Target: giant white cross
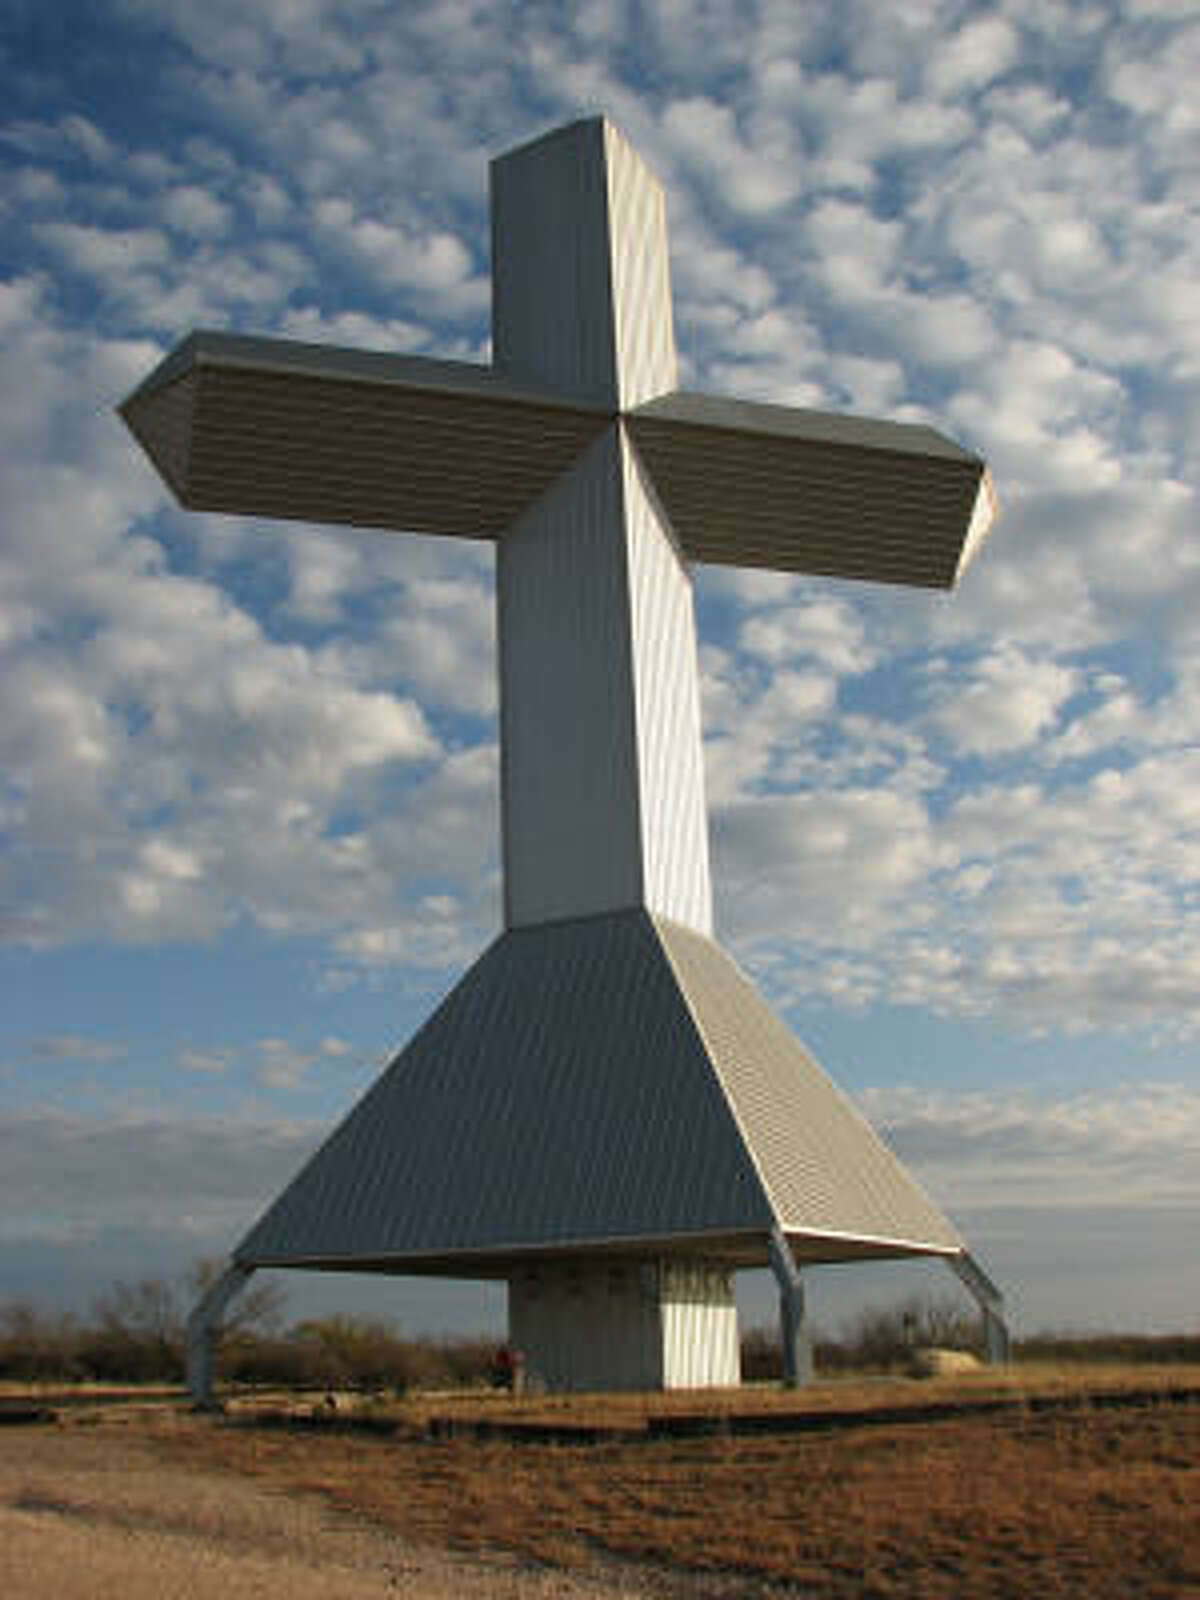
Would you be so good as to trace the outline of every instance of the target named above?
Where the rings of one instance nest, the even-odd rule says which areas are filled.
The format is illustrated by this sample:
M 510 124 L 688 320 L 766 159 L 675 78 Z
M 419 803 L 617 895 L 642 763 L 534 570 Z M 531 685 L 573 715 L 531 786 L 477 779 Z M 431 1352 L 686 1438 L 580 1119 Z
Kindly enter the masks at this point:
M 653 175 L 609 121 L 574 123 L 492 164 L 494 308 L 491 368 L 199 332 L 184 342 L 125 404 L 123 414 L 185 507 L 492 539 L 497 542 L 505 917 L 511 927 L 638 904 L 708 932 L 711 912 L 690 561 L 704 561 L 908 584 L 951 586 L 990 523 L 993 497 L 984 463 L 928 428 L 692 395 L 677 390 L 664 195 Z
M 702 561 L 911 585 L 951 587 L 990 526 L 994 502 L 985 463 L 929 428 L 689 394 L 677 389 L 664 198 L 660 185 L 619 131 L 600 117 L 563 127 L 492 164 L 493 359 L 490 367 L 212 333 L 191 334 L 123 405 L 121 413 L 181 502 L 189 508 L 494 540 L 497 548 L 505 928 L 515 933 L 642 910 L 663 925 L 712 934 L 691 562 Z M 970 1258 L 813 1067 L 782 1062 L 788 1051 L 730 975 L 695 947 L 689 1006 L 706 987 L 710 1035 L 728 1006 L 778 1068 L 766 1091 L 739 1077 L 747 1050 L 727 1042 L 723 1086 L 753 1162 L 736 1170 L 771 1194 L 773 1260 L 788 1295 L 784 1240 L 802 1237 L 813 1180 L 829 1201 L 818 1233 L 826 1259 L 840 1235 L 836 1196 L 818 1170 L 826 1147 L 866 1173 L 847 1205 L 856 1250 L 931 1248 Z M 369 1113 L 292 1188 L 311 1192 L 267 1218 L 262 1260 L 401 1260 L 390 1217 L 398 1179 Z M 495 1216 L 512 1200 L 503 1172 L 488 1190 L 486 1129 L 475 1146 L 478 1192 L 461 1187 L 441 1203 L 447 1233 L 461 1249 L 486 1195 Z M 517 1036 L 499 1051 L 524 1117 L 537 1114 L 537 1091 L 516 1081 L 545 1042 Z M 392 1096 L 401 1139 L 421 1084 L 441 1071 L 436 1060 L 414 1067 Z M 430 1148 L 465 1149 L 427 1095 Z M 632 1105 L 640 1080 L 625 1058 L 643 1039 L 610 1046 Z M 371 1201 L 348 1191 L 373 1161 L 384 1174 Z M 563 1227 L 578 1246 L 588 1222 L 581 1201 Z M 296 1230 L 335 1240 L 306 1258 Z M 475 1049 L 468 998 L 456 1049 Z M 804 1184 L 788 1171 L 787 1141 L 797 1142 Z M 568 1005 L 562 1059 L 574 1049 Z M 773 1127 L 770 1101 L 792 1106 Z M 614 1159 L 630 1144 L 617 1130 Z

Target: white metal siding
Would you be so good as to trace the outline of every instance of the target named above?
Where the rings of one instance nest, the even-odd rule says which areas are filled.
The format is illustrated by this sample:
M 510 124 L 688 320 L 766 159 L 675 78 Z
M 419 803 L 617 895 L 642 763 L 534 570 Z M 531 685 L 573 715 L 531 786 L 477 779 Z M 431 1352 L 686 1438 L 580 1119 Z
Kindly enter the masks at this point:
M 509 1281 L 509 1340 L 524 1355 L 527 1375 L 552 1390 L 615 1390 L 638 1391 L 659 1389 L 664 1385 L 662 1323 L 654 1266 L 625 1261 L 610 1263 L 550 1263 L 518 1273 Z
M 624 410 L 674 389 L 678 379 L 673 327 L 665 196 L 661 185 L 621 132 L 606 122 L 604 143 L 606 156 L 611 267 L 618 402 Z
M 486 368 L 401 357 L 365 361 L 360 353 L 331 351 L 321 360 L 292 342 L 204 335 L 187 340 L 123 405 L 122 414 L 176 495 L 189 508 L 492 539 L 548 487 L 609 424 L 607 412 L 521 394 Z
M 720 1235 L 736 1260 L 749 1238 L 765 1240 L 774 1222 L 783 1227 L 802 1258 L 834 1259 L 917 1250 L 961 1251 L 959 1236 L 718 946 L 695 932 L 637 911 L 512 931 L 493 944 L 237 1249 L 238 1258 L 256 1264 L 331 1264 L 444 1257 L 549 1248 L 563 1252 L 670 1240 L 714 1257 L 710 1241 Z
M 636 405 L 675 388 L 676 374 L 664 192 L 653 174 L 617 128 L 599 118 L 562 128 L 495 161 L 491 169 L 493 276 L 493 354 L 498 370 L 556 392 L 606 399 L 614 409 Z
M 934 587 L 953 585 L 976 507 L 984 463 L 930 429 L 677 393 L 648 403 L 630 414 L 626 423 L 683 552 L 693 560 Z
M 629 545 L 629 579 L 645 902 L 648 908 L 704 933 L 712 933 L 712 909 L 702 751 L 694 604 L 691 578 L 663 522 L 634 451 L 623 438 L 622 451 L 625 508 Z
M 484 954 L 238 1247 L 238 1258 L 253 1262 L 330 1264 L 451 1254 L 689 1239 L 696 1247 L 713 1235 L 765 1238 L 773 1220 L 766 1197 L 649 915 L 638 910 L 508 932 Z
M 643 894 L 628 590 L 618 441 L 611 428 L 500 542 L 497 567 L 502 734 L 502 804 L 506 921 L 512 927 L 638 905 Z
M 493 303 L 493 359 L 498 369 L 516 379 L 556 392 L 604 400 L 617 408 L 603 124 L 597 119 L 570 125 L 493 161 L 490 171 L 491 187 Z
M 732 1275 L 728 1269 L 699 1260 L 649 1258 L 638 1261 L 544 1263 L 515 1274 L 509 1281 L 509 1340 L 525 1357 L 527 1375 L 554 1390 L 646 1390 L 735 1386 L 740 1380 L 740 1353 Z
M 856 1109 L 765 1002 L 748 978 L 716 943 L 665 922 L 656 923 L 660 937 L 783 1231 L 884 1241 L 948 1250 L 963 1248 L 956 1231 Z
M 182 501 L 186 501 L 193 440 L 195 378 L 184 376 L 158 386 L 142 395 L 140 391 L 128 399 L 122 409 L 125 421 L 173 493 Z
M 668 1260 L 660 1265 L 661 1333 L 663 1353 L 663 1388 L 733 1387 L 740 1383 L 740 1355 L 737 1314 L 732 1275 L 728 1268 L 703 1262 Z

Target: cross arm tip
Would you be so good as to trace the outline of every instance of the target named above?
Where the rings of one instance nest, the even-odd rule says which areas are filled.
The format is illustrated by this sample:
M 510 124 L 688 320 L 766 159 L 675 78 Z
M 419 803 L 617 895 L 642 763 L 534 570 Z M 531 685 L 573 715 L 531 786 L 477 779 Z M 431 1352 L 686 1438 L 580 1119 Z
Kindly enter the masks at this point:
M 972 511 L 962 549 L 949 587 L 956 587 L 976 557 L 999 517 L 999 502 L 992 473 L 986 463 L 981 463 L 981 473 Z
M 683 553 L 691 560 L 927 588 L 952 589 L 981 544 L 995 516 L 995 493 L 984 461 L 931 428 L 676 392 L 642 405 L 627 415 L 626 425 Z

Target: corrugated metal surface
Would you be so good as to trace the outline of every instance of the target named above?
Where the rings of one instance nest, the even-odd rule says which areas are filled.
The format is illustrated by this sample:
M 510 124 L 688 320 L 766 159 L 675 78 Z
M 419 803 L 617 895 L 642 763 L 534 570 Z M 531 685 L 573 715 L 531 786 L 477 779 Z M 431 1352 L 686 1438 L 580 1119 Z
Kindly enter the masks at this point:
M 616 409 L 617 396 L 604 127 L 600 118 L 563 127 L 494 161 L 490 167 L 493 293 L 493 359 L 498 370 L 550 392 L 583 396 Z
M 455 383 L 445 379 L 446 364 L 387 357 L 375 368 L 355 360 L 340 378 L 337 362 L 285 361 L 270 341 L 248 340 L 245 352 L 230 354 L 227 339 L 217 349 L 193 340 L 191 358 L 168 358 L 176 375 L 165 383 L 152 380 L 127 400 L 121 413 L 181 502 L 188 508 L 475 537 L 496 537 L 609 423 L 602 413 L 515 398 L 484 369 L 457 368 Z
M 472 398 L 481 396 L 567 410 L 579 409 L 580 400 L 549 395 L 541 387 L 523 385 L 487 365 L 390 351 L 382 352 L 257 335 L 198 329 L 181 341 L 136 389 L 132 398 L 169 384 L 197 367 L 213 366 L 223 369 L 364 384 L 372 388 L 393 386 Z M 591 407 L 607 415 L 613 407 L 601 404 Z
M 990 471 L 985 469 L 979 487 L 966 538 L 955 577 L 956 583 L 975 557 L 989 533 L 998 513 L 998 502 L 992 477 Z
M 125 402 L 121 409 L 122 417 L 173 493 L 184 505 L 192 446 L 194 409 L 196 386 L 192 379 L 177 376 L 173 381 L 163 384 L 151 380 Z
M 745 1237 L 765 1238 L 777 1220 L 803 1260 L 962 1249 L 958 1235 L 717 945 L 692 931 L 634 911 L 508 932 L 490 948 L 238 1248 L 237 1259 L 258 1264 L 344 1265 L 358 1259 L 380 1268 L 412 1258 L 427 1271 L 460 1255 L 504 1257 L 537 1247 L 576 1254 L 590 1246 L 676 1252 L 692 1240 L 709 1259 L 745 1259 Z M 743 1240 L 727 1254 L 704 1242 L 719 1234 Z
M 766 1236 L 772 1220 L 765 1196 L 649 917 L 633 912 L 508 932 L 484 955 L 241 1244 L 235 1255 L 246 1262 L 320 1265 L 473 1252 L 699 1237 L 723 1229 Z
M 496 539 L 610 422 L 604 409 L 526 396 L 488 368 L 332 351 L 318 361 L 309 347 L 204 335 L 191 337 L 121 407 L 123 417 L 182 504 L 193 509 Z M 991 525 L 996 500 L 981 462 L 929 430 L 674 394 L 639 408 L 626 422 L 682 551 L 689 559 L 941 587 L 950 586 Z
M 625 410 L 674 389 L 678 380 L 673 327 L 665 196 L 660 184 L 624 136 L 612 124 L 604 123 L 604 147 L 607 167 L 609 228 L 618 404 Z
M 506 920 L 510 927 L 643 905 L 704 932 L 711 930 L 711 903 L 691 579 L 654 506 L 632 452 L 615 433 L 595 442 L 572 470 L 517 523 L 500 545 L 498 559 L 502 720 L 502 787 Z
M 511 530 L 498 549 L 497 574 L 502 720 L 501 788 L 506 924 L 515 926 L 618 909 L 641 902 L 643 883 L 626 543 L 618 440 L 611 429 Z
M 601 117 L 563 127 L 494 161 L 491 167 L 493 290 L 493 356 L 497 370 L 551 392 L 587 397 L 614 408 L 631 406 L 675 387 L 676 375 L 664 196 L 660 184 L 622 134 Z
M 636 1390 L 735 1386 L 740 1380 L 740 1359 L 736 1307 L 729 1268 L 707 1262 L 652 1258 L 639 1261 L 546 1263 L 514 1274 L 509 1285 L 509 1339 L 525 1356 L 527 1373 L 553 1390 Z
M 662 1388 L 735 1387 L 740 1381 L 740 1355 L 737 1314 L 732 1277 L 728 1268 L 710 1263 L 669 1260 L 659 1264 L 662 1349 Z
M 514 1274 L 509 1283 L 509 1339 L 524 1354 L 527 1375 L 554 1390 L 639 1390 L 660 1388 L 663 1384 L 662 1311 L 656 1291 L 657 1272 L 637 1263 L 619 1260 L 613 1263 L 549 1262 Z
M 764 1000 L 733 960 L 714 942 L 658 918 L 656 926 L 779 1223 L 790 1237 L 812 1233 L 825 1241 L 813 1253 L 835 1260 L 839 1241 L 861 1240 L 939 1250 L 960 1251 L 963 1242 L 944 1216 Z
M 705 933 L 711 933 L 712 915 L 693 596 L 690 576 L 661 519 L 634 452 L 622 440 L 622 461 L 629 556 L 629 579 L 645 904 L 648 908 Z
M 929 429 L 677 393 L 647 404 L 628 417 L 627 424 L 684 553 L 693 560 L 924 586 L 949 587 L 955 581 L 985 472 L 983 462 Z
M 599 118 L 569 125 L 501 158 L 492 165 L 494 307 L 492 368 L 202 332 L 185 340 L 121 409 L 183 504 L 199 509 L 495 538 L 560 475 L 621 408 L 683 555 L 691 559 L 932 586 L 950 586 L 990 524 L 994 501 L 980 461 L 931 429 L 671 392 L 675 373 L 664 196 L 652 174 L 616 128 Z

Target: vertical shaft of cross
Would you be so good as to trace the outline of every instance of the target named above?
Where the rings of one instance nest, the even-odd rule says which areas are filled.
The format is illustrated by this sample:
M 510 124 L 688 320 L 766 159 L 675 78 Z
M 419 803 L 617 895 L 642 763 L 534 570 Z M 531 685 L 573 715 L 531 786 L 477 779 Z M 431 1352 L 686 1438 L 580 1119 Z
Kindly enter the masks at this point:
M 492 166 L 494 353 L 497 368 L 519 381 L 610 407 L 613 425 L 500 539 L 498 555 L 505 920 L 514 927 L 641 906 L 706 932 L 712 931 L 693 600 L 690 577 L 618 413 L 674 387 L 676 378 L 663 191 L 618 131 L 599 119 L 569 127 L 503 158 Z

